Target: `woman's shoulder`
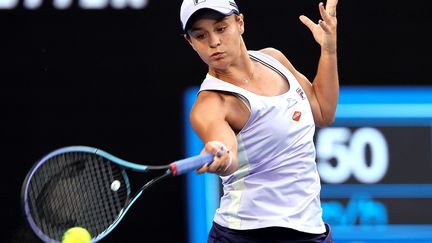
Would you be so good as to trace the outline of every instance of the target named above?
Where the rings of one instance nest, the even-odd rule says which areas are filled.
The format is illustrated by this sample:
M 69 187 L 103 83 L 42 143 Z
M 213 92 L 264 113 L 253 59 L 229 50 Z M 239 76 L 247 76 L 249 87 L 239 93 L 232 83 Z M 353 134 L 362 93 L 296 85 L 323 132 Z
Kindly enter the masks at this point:
M 257 51 L 260 53 L 265 54 L 274 58 L 281 62 L 284 58 L 286 58 L 284 54 L 279 50 L 275 48 L 271 47 L 266 47 L 268 48 L 264 48 Z
M 264 48 L 257 51 L 255 51 L 255 53 L 257 52 L 273 59 L 277 61 L 287 68 L 291 71 L 294 71 L 294 68 L 291 63 L 285 55 L 279 50 L 275 48 L 271 47 L 266 47 L 268 48 Z

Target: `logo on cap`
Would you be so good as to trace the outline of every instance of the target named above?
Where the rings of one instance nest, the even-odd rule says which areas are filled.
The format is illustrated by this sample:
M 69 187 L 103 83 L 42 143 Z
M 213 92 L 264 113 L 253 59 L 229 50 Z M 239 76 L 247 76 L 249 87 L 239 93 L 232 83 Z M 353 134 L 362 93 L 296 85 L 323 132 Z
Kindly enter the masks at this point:
M 197 5 L 206 1 L 207 0 L 194 0 L 194 4 Z
M 239 9 L 237 5 L 233 0 L 229 0 L 229 4 L 238 10 Z

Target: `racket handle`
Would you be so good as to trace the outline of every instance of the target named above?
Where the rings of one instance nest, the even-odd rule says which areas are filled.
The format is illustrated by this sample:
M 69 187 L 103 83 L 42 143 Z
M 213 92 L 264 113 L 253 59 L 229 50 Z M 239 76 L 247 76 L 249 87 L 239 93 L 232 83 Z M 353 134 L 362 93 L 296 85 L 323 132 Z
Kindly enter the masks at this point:
M 207 154 L 203 154 L 191 157 L 176 161 L 170 164 L 171 169 L 174 176 L 181 175 L 200 168 L 205 164 L 207 163 L 211 163 L 213 161 L 214 155 L 210 153 L 205 153 Z

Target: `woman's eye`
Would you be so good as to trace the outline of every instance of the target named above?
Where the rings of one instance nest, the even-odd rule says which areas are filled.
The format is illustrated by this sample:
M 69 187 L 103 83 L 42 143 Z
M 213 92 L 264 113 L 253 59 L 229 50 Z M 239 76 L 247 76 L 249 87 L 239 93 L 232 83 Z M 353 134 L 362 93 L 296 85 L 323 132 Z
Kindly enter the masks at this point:
M 201 40 L 205 38 L 205 35 L 203 34 L 197 34 L 196 33 L 195 38 Z
M 221 27 L 217 29 L 219 32 L 224 32 L 226 28 L 227 27 Z

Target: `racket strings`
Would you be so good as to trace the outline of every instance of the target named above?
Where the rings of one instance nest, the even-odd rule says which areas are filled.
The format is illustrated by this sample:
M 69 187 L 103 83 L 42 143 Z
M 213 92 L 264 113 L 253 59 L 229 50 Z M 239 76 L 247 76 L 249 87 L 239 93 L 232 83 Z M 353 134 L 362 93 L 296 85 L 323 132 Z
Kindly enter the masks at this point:
M 119 212 L 124 205 L 126 201 L 125 194 L 120 194 L 112 190 L 110 186 L 113 181 L 111 178 L 115 178 L 119 176 L 117 172 L 112 170 L 112 166 L 106 166 L 102 158 L 98 158 L 98 161 L 95 161 L 95 170 L 92 170 L 92 183 L 97 184 L 100 191 L 99 191 L 101 199 L 97 201 L 97 207 L 96 204 L 93 211 L 92 209 L 92 217 L 97 217 L 102 221 L 97 223 L 99 224 L 94 226 L 96 228 L 100 228 L 105 229 L 107 225 L 110 225 L 113 221 L 119 214 Z M 96 173 L 99 171 L 104 171 L 104 173 Z M 105 182 L 112 182 L 108 184 Z
M 48 223 L 51 219 L 51 215 L 55 215 L 51 212 L 56 212 L 61 207 L 60 205 L 64 204 L 65 197 L 61 195 L 56 195 L 58 200 L 52 200 L 49 198 L 53 195 L 50 192 L 52 185 L 48 179 L 49 177 L 44 175 L 51 175 L 49 174 L 57 175 L 60 173 L 62 168 L 61 163 L 53 163 L 52 166 L 44 166 L 39 169 L 37 180 L 32 181 L 34 185 L 34 189 L 29 191 L 34 195 L 29 198 L 35 198 L 36 200 L 31 202 L 31 208 L 34 208 L 39 216 L 34 218 L 36 224 L 41 225 L 44 230 L 45 228 L 49 235 L 53 235 L 56 233 Z M 68 224 L 63 220 L 58 220 L 57 218 L 56 222 L 61 226 Z M 50 181 L 54 181 L 58 178 L 56 178 Z M 47 201 L 51 201 L 51 203 L 47 203 Z
M 118 194 L 116 190 L 114 190 L 110 187 L 111 188 L 105 188 L 106 190 L 110 190 L 110 193 L 106 193 L 106 195 L 114 193 L 117 196 L 111 196 L 107 197 L 107 200 L 109 200 L 109 205 L 115 205 L 114 207 L 110 206 L 106 208 L 105 207 L 105 212 L 109 214 L 108 218 L 106 219 L 112 218 L 116 218 L 119 213 L 118 209 L 122 209 L 124 205 L 124 201 L 127 199 L 123 197 L 127 194 Z M 112 170 L 112 167 L 108 166 L 109 167 L 106 167 L 107 171 L 108 172 L 103 174 L 105 182 L 106 181 L 110 181 L 110 178 L 115 178 L 115 173 L 117 172 Z M 112 222 L 110 219 L 110 221 L 106 223 L 108 223 Z
M 123 207 L 128 203 L 130 190 L 125 172 L 118 166 L 96 155 L 82 152 L 75 152 L 56 156 L 46 161 L 36 172 L 33 176 L 30 182 L 29 189 L 30 198 L 29 205 L 30 210 L 35 223 L 41 230 L 51 238 L 60 241 L 62 236 L 66 229 L 75 226 L 82 226 L 89 230 L 92 236 L 97 236 L 108 228 L 120 214 Z M 111 183 L 116 180 L 120 182 L 121 187 L 117 190 L 111 190 Z

